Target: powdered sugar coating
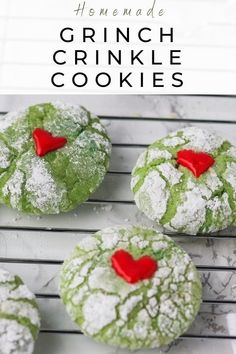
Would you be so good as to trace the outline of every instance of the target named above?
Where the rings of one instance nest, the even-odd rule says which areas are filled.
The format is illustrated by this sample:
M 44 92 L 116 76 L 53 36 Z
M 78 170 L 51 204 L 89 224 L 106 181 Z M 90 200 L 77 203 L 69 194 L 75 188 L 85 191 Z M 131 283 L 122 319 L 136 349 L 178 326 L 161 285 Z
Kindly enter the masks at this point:
M 93 335 L 97 333 L 116 319 L 116 306 L 119 302 L 119 297 L 112 295 L 105 295 L 100 293 L 98 294 L 91 294 L 85 301 L 83 305 L 83 309 L 82 309 L 85 319 L 85 330 L 89 335 Z
M 170 163 L 166 163 L 168 162 L 161 164 L 160 164 L 158 168 L 159 173 L 160 172 L 164 179 L 166 179 L 171 186 L 173 186 L 180 182 L 180 180 L 183 174 L 179 171 Z
M 19 170 L 15 170 L 14 172 L 7 181 L 3 188 L 2 189 L 2 193 L 4 197 L 8 197 L 12 207 L 16 209 L 22 193 L 22 189 L 24 181 L 24 176 L 23 172 Z
M 34 207 L 40 210 L 44 209 L 49 210 L 53 210 L 59 213 L 59 206 L 62 202 L 63 198 L 67 193 L 66 189 L 63 185 L 59 189 L 50 172 L 50 165 L 42 160 L 36 157 L 30 153 L 31 157 L 27 165 L 25 189 L 29 196 L 29 200 Z M 19 160 L 18 163 L 19 166 Z
M 11 153 L 9 149 L 3 141 L 0 141 L 0 169 L 4 169 L 8 168 L 10 164 L 11 154 Z
M 209 153 L 213 153 L 214 150 L 218 149 L 222 145 L 224 141 L 223 138 L 209 131 L 194 127 L 188 127 L 181 131 L 179 131 L 183 133 L 183 138 L 186 143 L 187 140 L 187 144 L 185 144 L 184 148 L 187 149 L 192 149 L 196 151 L 203 151 Z
M 228 162 L 226 168 L 226 169 L 223 175 L 224 179 L 229 183 L 233 191 L 233 195 L 235 199 L 236 197 L 236 161 L 234 162 Z
M 189 230 L 184 230 L 183 227 L 184 220 L 187 220 L 191 228 L 192 234 L 194 230 L 199 230 L 201 226 L 204 223 L 206 215 L 206 202 L 205 196 L 204 189 L 197 187 L 193 186 L 193 187 L 186 191 L 185 190 L 184 200 L 177 209 L 175 216 L 171 219 L 170 226 L 177 230 L 182 228 L 185 232 Z
M 29 354 L 33 353 L 34 345 L 34 341 L 32 336 L 30 332 L 27 328 L 13 320 L 0 319 L 0 350 L 2 354 Z
M 1 134 L 3 132 L 13 125 L 18 119 L 23 117 L 26 113 L 28 111 L 24 110 L 21 110 L 23 111 L 15 112 L 11 112 L 4 116 L 1 116 L 0 123 L 0 130 Z
M 143 154 L 148 156 L 152 155 L 152 151 L 162 151 L 162 159 L 151 162 L 146 159 L 141 168 L 139 163 L 134 168 L 132 173 L 131 188 L 134 193 L 134 198 L 137 205 L 150 219 L 154 220 L 169 230 L 191 234 L 214 232 L 221 230 L 235 222 L 236 214 L 236 158 L 234 153 L 235 149 L 230 143 L 212 133 L 193 126 L 177 131 L 149 146 Z M 197 152 L 206 152 L 213 156 L 215 164 L 197 179 L 190 170 L 177 164 L 177 152 L 183 149 L 190 149 Z M 148 179 L 152 182 L 147 184 Z M 169 157 L 164 158 L 165 155 Z
M 150 209 L 151 213 L 151 219 L 161 219 L 166 211 L 167 206 L 167 202 L 170 194 L 165 180 L 163 179 L 158 171 L 153 170 L 145 177 L 142 185 L 140 188 L 136 198 L 136 203 L 142 207 L 140 208 L 146 208 Z
M 168 237 L 153 230 L 131 226 L 127 227 L 118 226 L 112 228 L 108 228 L 82 240 L 77 246 L 72 254 L 64 263 L 60 278 L 60 294 L 69 314 L 85 334 L 93 337 L 99 341 L 118 346 L 132 349 L 157 347 L 168 344 L 187 330 L 197 313 L 201 302 L 201 284 L 196 270 L 189 256 Z M 133 284 L 129 284 L 116 274 L 111 265 L 111 257 L 114 252 L 122 247 L 137 258 L 147 254 L 158 262 L 158 269 L 152 278 Z M 83 274 L 83 266 L 88 265 L 86 274 Z
M 1 354 L 29 354 L 33 353 L 34 346 L 34 342 L 38 335 L 40 324 L 40 320 L 38 310 L 34 296 L 22 282 L 19 278 L 14 276 L 2 269 L 0 269 L 0 310 L 1 314 L 0 323 L 0 350 Z
M 0 118 L 0 130 L 4 138 L 0 138 L 0 201 L 18 210 L 35 214 L 55 214 L 73 209 L 88 198 L 91 193 L 96 189 L 103 179 L 108 167 L 111 150 L 111 144 L 104 128 L 97 117 L 93 116 L 83 107 L 57 103 L 53 104 L 47 103 L 30 107 L 24 111 L 17 113 L 10 113 Z M 36 155 L 32 133 L 35 128 L 42 128 L 57 136 L 66 136 L 67 144 L 62 148 L 49 153 L 42 158 Z
M 159 159 L 171 159 L 172 155 L 167 151 L 165 151 L 157 149 L 154 148 L 154 149 L 149 150 L 148 152 L 148 156 L 147 163 L 151 163 L 152 162 Z M 145 156 L 145 153 L 144 154 Z
M 166 138 L 163 140 L 163 145 L 167 147 L 173 147 L 184 144 L 186 142 L 183 139 L 177 136 L 176 137 L 172 137 Z

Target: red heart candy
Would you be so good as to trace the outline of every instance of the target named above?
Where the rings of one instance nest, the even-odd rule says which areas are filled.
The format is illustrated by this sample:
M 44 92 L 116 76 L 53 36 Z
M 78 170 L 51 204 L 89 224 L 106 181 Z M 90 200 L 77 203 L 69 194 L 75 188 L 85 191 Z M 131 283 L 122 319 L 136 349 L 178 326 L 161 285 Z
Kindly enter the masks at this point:
M 198 177 L 205 172 L 213 165 L 215 161 L 212 156 L 204 152 L 196 152 L 192 150 L 182 150 L 177 153 L 177 163 L 187 168 L 197 177 Z
M 36 149 L 36 154 L 41 157 L 47 154 L 48 152 L 56 150 L 63 147 L 67 142 L 67 139 L 64 137 L 55 137 L 49 132 L 40 128 L 36 128 L 33 132 L 33 138 L 35 143 Z
M 142 280 L 151 278 L 158 269 L 158 264 L 154 259 L 149 256 L 143 256 L 139 259 L 135 260 L 130 253 L 122 249 L 116 251 L 111 258 L 112 266 L 116 273 L 121 277 L 128 283 L 136 283 Z

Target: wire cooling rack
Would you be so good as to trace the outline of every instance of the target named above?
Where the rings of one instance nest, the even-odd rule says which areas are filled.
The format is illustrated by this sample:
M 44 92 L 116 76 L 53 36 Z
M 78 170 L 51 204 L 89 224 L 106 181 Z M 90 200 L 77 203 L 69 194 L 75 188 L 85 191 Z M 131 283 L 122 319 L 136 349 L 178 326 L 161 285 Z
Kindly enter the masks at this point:
M 112 157 L 109 171 L 101 187 L 90 199 L 76 210 L 67 214 L 56 216 L 35 217 L 22 215 L 1 205 L 0 214 L 0 258 L 1 266 L 21 276 L 29 287 L 35 292 L 42 316 L 42 329 L 36 347 L 36 354 L 74 354 L 79 352 L 85 354 L 125 354 L 129 352 L 98 344 L 85 337 L 71 321 L 68 317 L 60 301 L 58 294 L 58 273 L 64 258 L 68 255 L 79 240 L 101 228 L 117 224 L 130 224 L 153 225 L 136 207 L 129 187 L 131 170 L 140 154 L 150 143 L 172 131 L 187 126 L 193 125 L 211 129 L 222 135 L 236 144 L 236 121 L 232 120 L 186 119 L 115 117 L 102 116 L 101 119 L 106 126 L 113 143 Z M 159 351 L 155 349 L 154 353 L 167 352 L 174 354 L 209 354 L 236 353 L 236 229 L 232 228 L 213 235 L 197 236 L 184 235 L 172 236 L 191 256 L 201 274 L 204 289 L 203 302 L 199 315 L 190 330 L 172 345 Z M 143 349 L 139 354 L 145 354 L 151 352 Z

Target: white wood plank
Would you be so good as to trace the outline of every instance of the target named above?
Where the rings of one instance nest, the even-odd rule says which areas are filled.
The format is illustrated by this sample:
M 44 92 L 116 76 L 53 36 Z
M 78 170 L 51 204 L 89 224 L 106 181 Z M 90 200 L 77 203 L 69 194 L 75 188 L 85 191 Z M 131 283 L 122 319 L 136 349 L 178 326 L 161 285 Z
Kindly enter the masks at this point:
M 140 119 L 136 119 L 135 121 L 129 120 L 125 120 L 121 118 L 117 120 L 103 120 L 103 122 L 107 128 L 107 130 L 113 144 L 150 144 L 159 139 L 166 136 L 169 133 L 188 126 L 194 126 L 210 130 L 236 144 L 236 140 L 234 132 L 234 125 L 227 124 L 205 123 L 201 123 L 197 122 L 193 124 L 188 122 L 175 122 L 174 120 L 170 122 L 163 121 L 151 121 Z
M 221 336 L 236 336 L 236 329 L 235 325 L 236 319 L 236 308 L 235 304 L 211 304 L 205 303 L 201 305 L 199 313 L 191 327 L 187 333 L 188 335 Z M 65 309 L 65 308 L 60 299 L 46 299 L 38 298 L 37 302 L 39 306 L 41 318 L 41 330 L 68 331 L 78 331 L 79 327 L 71 320 Z
M 29 259 L 62 261 L 66 258 L 81 239 L 90 235 L 82 232 L 75 233 L 61 232 L 16 231 L 1 230 L 0 235 L 0 259 L 20 259 L 25 260 Z M 196 265 L 200 266 L 219 267 L 236 267 L 236 262 L 235 258 L 236 250 L 236 239 L 220 239 L 185 236 L 181 237 L 175 236 L 171 237 L 182 246 L 191 256 Z
M 82 104 L 90 110 L 100 115 L 108 115 L 142 117 L 185 118 L 226 120 L 229 119 L 236 120 L 235 112 L 236 112 L 236 97 L 183 96 L 179 95 L 175 96 L 145 95 L 108 95 L 57 95 L 0 95 L 0 111 L 18 110 L 24 106 L 45 102 L 61 100 L 69 103 L 78 104 Z
M 105 177 L 103 182 L 96 192 L 92 194 L 90 198 L 91 200 L 108 201 L 126 201 L 133 202 L 133 194 L 130 187 L 131 176 L 129 175 L 116 174 L 116 175 L 111 174 L 107 174 Z
M 87 354 L 131 354 L 132 352 L 125 350 L 115 348 L 97 343 L 91 339 L 84 337 L 86 336 L 67 334 L 46 334 L 44 333 L 39 336 L 36 346 L 35 354 L 76 354 L 80 353 Z M 159 354 L 163 353 L 178 354 L 204 354 L 209 353 L 220 354 L 224 353 L 231 354 L 236 354 L 236 339 L 226 339 L 222 340 L 216 339 L 209 339 L 187 338 L 185 339 L 180 339 L 167 348 L 148 350 L 141 350 L 137 352 L 140 354 Z
M 113 146 L 112 151 L 110 164 L 109 171 L 116 172 L 131 172 L 132 169 L 136 163 L 137 160 L 139 156 L 145 149 L 146 148 L 126 147 L 121 147 Z
M 72 212 L 61 215 L 35 216 L 26 215 L 15 211 L 4 206 L 0 206 L 0 229 L 3 228 L 19 229 L 24 228 L 50 230 L 68 230 L 74 232 L 78 230 L 88 230 L 93 231 L 115 225 L 124 224 L 132 224 L 147 227 L 154 227 L 159 230 L 164 231 L 159 226 L 152 222 L 132 204 L 114 203 L 96 203 L 86 202 Z M 231 227 L 215 234 L 218 236 L 235 236 L 236 234 L 235 227 Z
M 188 334 L 194 335 L 213 336 L 236 336 L 236 325 L 235 327 L 236 319 L 236 308 L 235 304 L 202 304 L 200 311 L 196 319 L 193 323 L 191 327 L 188 331 Z
M 135 205 L 130 205 L 106 203 L 85 203 L 72 212 L 59 215 L 41 216 L 41 217 L 26 215 L 15 211 L 4 206 L 0 206 L 0 225 L 3 227 L 15 227 L 20 228 L 24 227 L 49 229 L 67 229 L 71 230 L 78 229 L 86 229 L 91 230 L 104 228 L 116 224 L 122 224 L 126 223 L 146 225 L 154 225 L 139 211 Z
M 14 274 L 19 274 L 25 282 L 34 293 L 41 294 L 58 294 L 58 280 L 60 269 L 60 265 L 48 264 L 13 263 L 7 263 L 1 262 L 1 267 L 9 271 Z M 217 300 L 236 301 L 236 271 L 224 270 L 200 270 L 203 287 L 203 299 L 211 301 Z

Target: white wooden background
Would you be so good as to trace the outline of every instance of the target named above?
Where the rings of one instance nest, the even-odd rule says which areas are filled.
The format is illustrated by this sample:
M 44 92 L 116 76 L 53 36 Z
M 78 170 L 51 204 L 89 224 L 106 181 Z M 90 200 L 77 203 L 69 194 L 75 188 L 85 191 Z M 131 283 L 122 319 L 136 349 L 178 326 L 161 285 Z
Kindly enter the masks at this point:
M 83 0 L 0 0 L 0 93 L 48 93 L 52 92 L 92 93 L 103 92 L 94 83 L 94 80 L 84 88 L 80 89 L 73 87 L 71 81 L 72 73 L 82 70 L 86 72 L 86 68 L 73 66 L 73 54 L 72 49 L 84 49 L 94 54 L 94 49 L 100 49 L 104 47 L 100 36 L 97 41 L 95 47 L 89 43 L 81 44 L 79 35 L 82 25 L 95 27 L 98 33 L 104 25 L 110 26 L 110 36 L 114 26 L 129 26 L 132 20 L 131 30 L 135 32 L 135 27 L 152 26 L 154 34 L 157 26 L 162 26 L 167 29 L 172 25 L 175 32 L 174 43 L 160 45 L 158 35 L 154 35 L 154 42 L 146 44 L 138 42 L 136 36 L 128 46 L 123 43 L 115 44 L 114 36 L 109 39 L 109 49 L 121 49 L 126 51 L 128 61 L 130 48 L 142 50 L 148 47 L 158 50 L 158 53 L 169 49 L 182 49 L 182 66 L 174 69 L 170 66 L 166 56 L 168 52 L 162 57 L 164 70 L 166 74 L 165 87 L 160 89 L 152 87 L 151 71 L 161 71 L 155 67 L 153 69 L 148 61 L 143 67 L 132 67 L 132 71 L 136 71 L 136 78 L 140 71 L 144 71 L 148 78 L 148 82 L 143 89 L 137 86 L 132 88 L 125 87 L 121 90 L 117 87 L 118 73 L 121 68 L 114 64 L 109 68 L 103 59 L 97 68 L 92 60 L 89 64 L 88 71 L 92 78 L 100 71 L 110 71 L 117 78 L 110 87 L 104 89 L 103 93 L 136 93 L 211 94 L 236 94 L 236 0 L 157 0 L 157 8 L 164 8 L 166 15 L 152 20 L 144 17 L 121 18 L 102 18 L 76 17 L 73 10 Z M 95 8 L 108 7 L 113 9 L 117 7 L 121 10 L 125 7 L 140 8 L 145 9 L 153 4 L 152 0 L 121 0 L 114 2 L 107 0 L 86 0 L 86 6 Z M 70 46 L 60 41 L 59 36 L 61 28 L 70 26 L 75 29 L 76 42 Z M 68 50 L 70 54 L 67 58 L 68 62 L 66 67 L 56 66 L 52 59 L 53 52 L 59 49 Z M 56 89 L 51 85 L 50 80 L 52 73 L 63 70 L 66 74 L 66 84 L 64 88 Z M 171 87 L 168 76 L 174 71 L 184 71 L 184 86 L 178 89 Z M 131 68 L 128 62 L 122 65 L 122 70 L 129 72 Z
M 147 218 L 141 214 L 133 203 L 129 188 L 130 172 L 138 156 L 147 144 L 175 129 L 192 124 L 212 129 L 236 143 L 236 97 L 150 96 L 69 96 L 60 97 L 38 96 L 0 96 L 0 111 L 14 110 L 32 103 L 61 99 L 65 101 L 84 105 L 95 113 L 107 117 L 104 121 L 113 142 L 113 148 L 110 168 L 103 184 L 90 200 L 71 213 L 58 216 L 38 217 L 24 216 L 15 211 L 0 206 L 0 266 L 20 275 L 31 289 L 36 293 L 42 316 L 42 330 L 36 345 L 35 354 L 127 354 L 130 352 L 99 344 L 77 333 L 78 329 L 68 317 L 58 297 L 58 274 L 62 260 L 67 256 L 79 240 L 96 230 L 109 225 L 130 223 L 151 225 Z M 236 354 L 236 230 L 232 228 L 214 236 L 194 237 L 183 235 L 173 236 L 192 257 L 201 273 L 203 284 L 203 302 L 199 315 L 187 334 L 168 348 L 150 351 L 142 350 L 140 354 L 156 353 L 185 354 Z

